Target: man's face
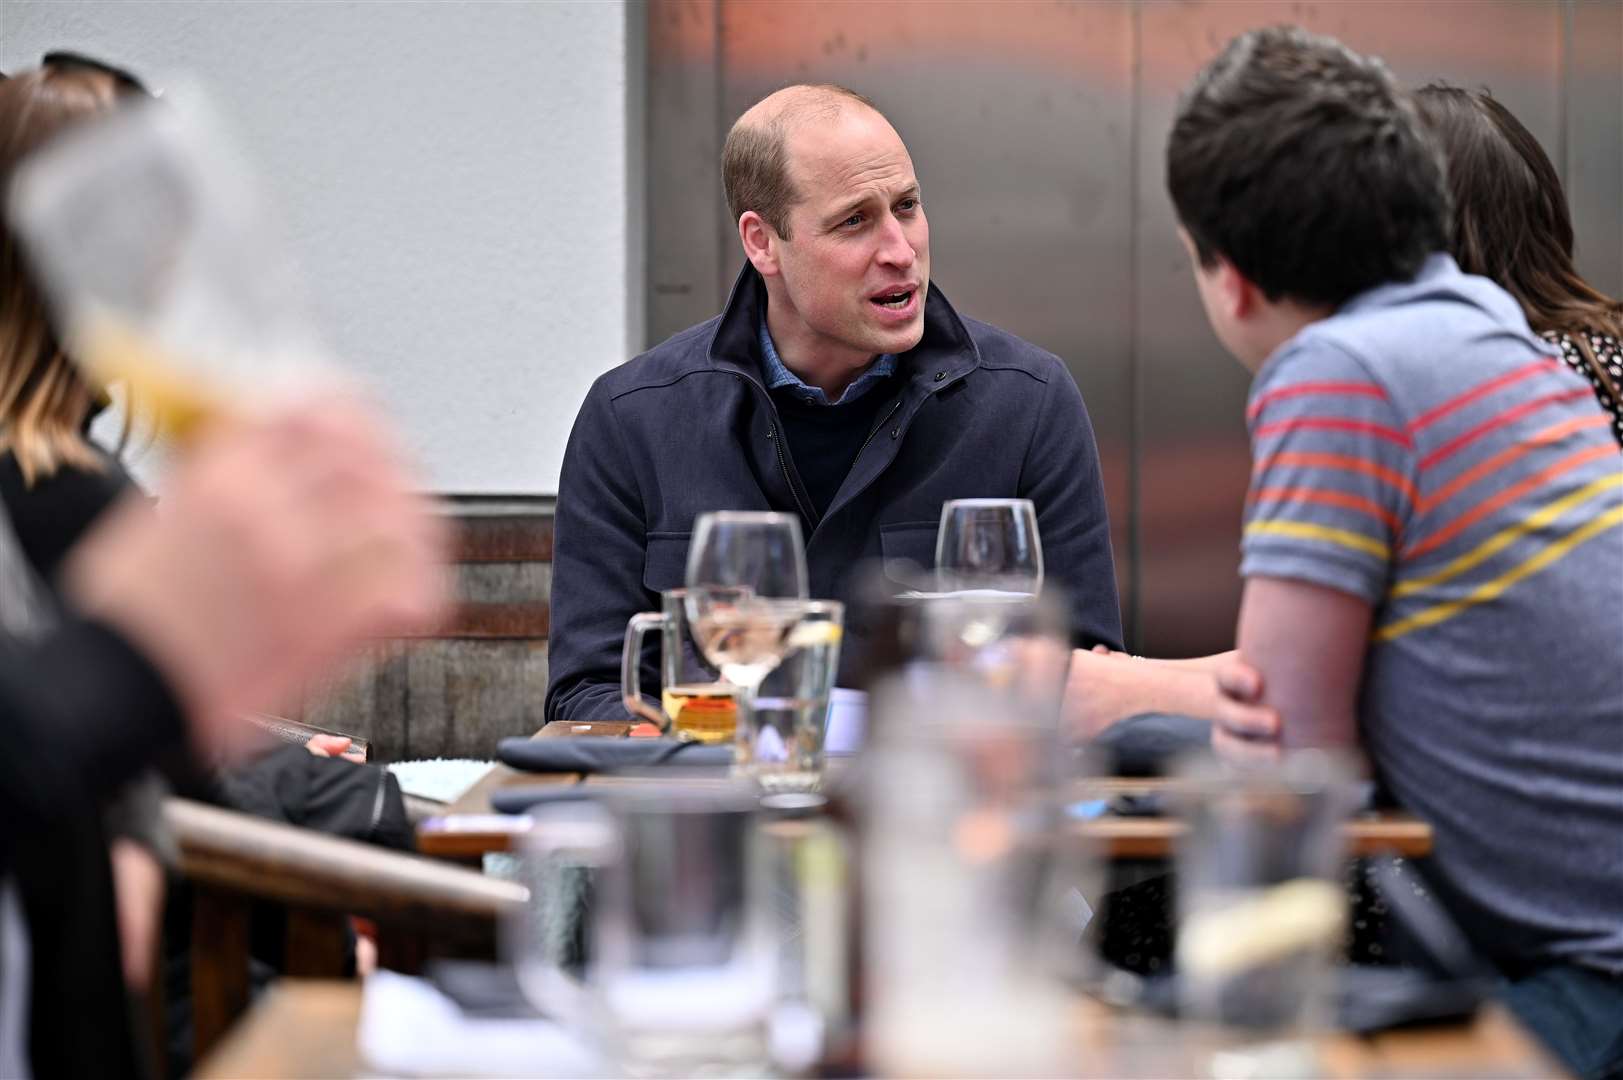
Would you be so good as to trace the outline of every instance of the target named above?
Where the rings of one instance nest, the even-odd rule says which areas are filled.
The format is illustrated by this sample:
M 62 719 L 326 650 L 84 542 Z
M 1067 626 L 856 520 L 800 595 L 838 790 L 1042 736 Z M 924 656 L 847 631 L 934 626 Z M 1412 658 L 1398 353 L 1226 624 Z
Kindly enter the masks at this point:
M 914 347 L 922 337 L 924 304 L 929 278 L 929 231 L 910 157 L 898 135 L 881 116 L 861 106 L 843 107 L 837 119 L 804 123 L 788 137 L 790 179 L 799 198 L 789 213 L 789 239 L 778 241 L 779 264 L 790 311 L 774 313 L 795 321 L 812 347 L 832 348 L 868 357 L 881 353 L 902 353 Z

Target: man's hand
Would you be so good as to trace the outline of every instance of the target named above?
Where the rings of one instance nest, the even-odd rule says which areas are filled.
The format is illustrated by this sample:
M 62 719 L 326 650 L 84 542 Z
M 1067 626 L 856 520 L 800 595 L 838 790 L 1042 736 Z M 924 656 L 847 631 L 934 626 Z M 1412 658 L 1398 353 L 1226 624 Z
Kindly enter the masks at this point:
M 242 711 L 274 711 L 308 679 L 333 665 L 366 638 L 392 636 L 431 625 L 446 601 L 445 528 L 411 484 L 395 450 L 369 415 L 352 402 L 330 397 L 282 405 L 257 418 L 225 421 L 203 431 L 170 478 L 157 516 L 130 504 L 112 511 L 71 556 L 65 577 L 68 595 L 84 614 L 114 625 L 162 671 L 189 717 L 194 741 L 205 753 L 244 743 L 229 737 Z
M 1260 679 L 1230 654 L 1185 661 L 1142 660 L 1119 653 L 1076 650 L 1072 655 L 1065 697 L 1065 715 L 1070 735 L 1089 739 L 1117 721 L 1140 713 L 1169 713 L 1213 721 L 1215 746 L 1218 730 L 1277 732 L 1279 721 L 1275 711 L 1260 705 Z M 1225 689 L 1225 678 L 1232 679 L 1233 693 Z
M 1218 714 L 1213 717 L 1212 742 L 1214 751 L 1220 756 L 1233 761 L 1271 762 L 1278 759 L 1280 722 L 1276 711 L 1260 706 L 1264 686 L 1260 674 L 1232 654 L 1217 667 L 1214 676 L 1220 702 Z

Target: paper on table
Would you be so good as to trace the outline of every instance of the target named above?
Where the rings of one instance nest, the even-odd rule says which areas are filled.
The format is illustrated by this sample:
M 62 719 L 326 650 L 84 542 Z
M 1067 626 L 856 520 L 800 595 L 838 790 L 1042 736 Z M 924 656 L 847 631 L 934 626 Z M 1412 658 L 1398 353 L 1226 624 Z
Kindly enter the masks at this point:
M 868 698 L 866 692 L 836 687 L 831 691 L 829 711 L 824 742 L 825 753 L 829 755 L 852 755 L 860 750 L 865 733 Z
M 467 759 L 433 759 L 396 762 L 387 766 L 395 776 L 404 794 L 436 802 L 453 803 L 476 783 L 494 766 L 495 762 Z
M 608 1068 L 598 1055 L 555 1022 L 543 1019 L 469 1018 L 447 997 L 425 980 L 380 969 L 366 979 L 357 1036 L 358 1049 L 369 1066 L 386 1074 L 408 1076 L 446 1075 L 461 1076 L 584 1077 L 608 1076 Z

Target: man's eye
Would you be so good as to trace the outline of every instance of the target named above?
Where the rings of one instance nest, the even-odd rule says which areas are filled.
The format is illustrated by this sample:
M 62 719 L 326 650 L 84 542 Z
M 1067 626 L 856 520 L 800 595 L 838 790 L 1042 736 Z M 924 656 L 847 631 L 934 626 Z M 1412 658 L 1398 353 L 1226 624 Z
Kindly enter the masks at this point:
M 910 212 L 918 208 L 920 201 L 917 197 L 903 199 L 898 203 L 897 208 L 899 212 Z
M 861 213 L 852 215 L 840 223 L 840 228 L 852 228 L 861 224 L 863 220 Z

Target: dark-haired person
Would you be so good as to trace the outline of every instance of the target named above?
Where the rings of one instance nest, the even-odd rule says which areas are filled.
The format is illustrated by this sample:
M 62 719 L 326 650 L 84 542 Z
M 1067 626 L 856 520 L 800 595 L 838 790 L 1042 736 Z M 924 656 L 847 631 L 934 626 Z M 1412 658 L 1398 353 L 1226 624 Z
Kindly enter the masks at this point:
M 856 563 L 881 556 L 931 567 L 942 501 L 962 497 L 1026 497 L 1035 502 L 1049 579 L 1069 594 L 1078 642 L 1120 648 L 1121 631 L 1106 509 L 1093 433 L 1079 390 L 1059 358 L 996 328 L 961 315 L 932 282 L 929 225 L 912 161 L 900 137 L 872 103 L 847 89 L 794 85 L 764 98 L 741 116 L 726 139 L 721 170 L 728 201 L 746 261 L 723 313 L 668 340 L 596 380 L 575 423 L 564 459 L 557 510 L 547 719 L 623 717 L 619 686 L 621 642 L 629 615 L 658 607 L 658 591 L 681 585 L 694 517 L 716 509 L 780 510 L 799 515 L 805 535 L 811 595 L 849 600 Z M 658 684 L 651 658 L 644 685 Z
M 1255 460 L 1245 514 L 1238 654 L 1262 674 L 1264 701 L 1282 716 L 1284 743 L 1361 744 L 1386 789 L 1435 828 L 1434 879 L 1476 946 L 1506 973 L 1512 1006 L 1582 1077 L 1609 1076 L 1623 1068 L 1623 605 L 1623 459 L 1601 424 L 1589 385 L 1550 356 L 1511 296 L 1487 279 L 1462 273 L 1449 255 L 1449 200 L 1440 157 L 1412 105 L 1383 66 L 1329 39 L 1282 27 L 1242 34 L 1198 75 L 1180 102 L 1167 147 L 1167 182 L 1209 321 L 1224 346 L 1255 375 L 1247 413 Z M 1228 731 L 1215 739 L 1229 753 L 1247 746 Z
M 1560 178 L 1538 142 L 1508 109 L 1486 92 L 1433 84 L 1415 93 L 1420 111 L 1444 153 L 1454 210 L 1452 253 L 1461 270 L 1491 278 L 1519 301 L 1531 327 L 1559 349 L 1564 360 L 1590 382 L 1619 443 L 1623 445 L 1623 303 L 1601 294 L 1579 275 L 1573 261 L 1575 234 Z

